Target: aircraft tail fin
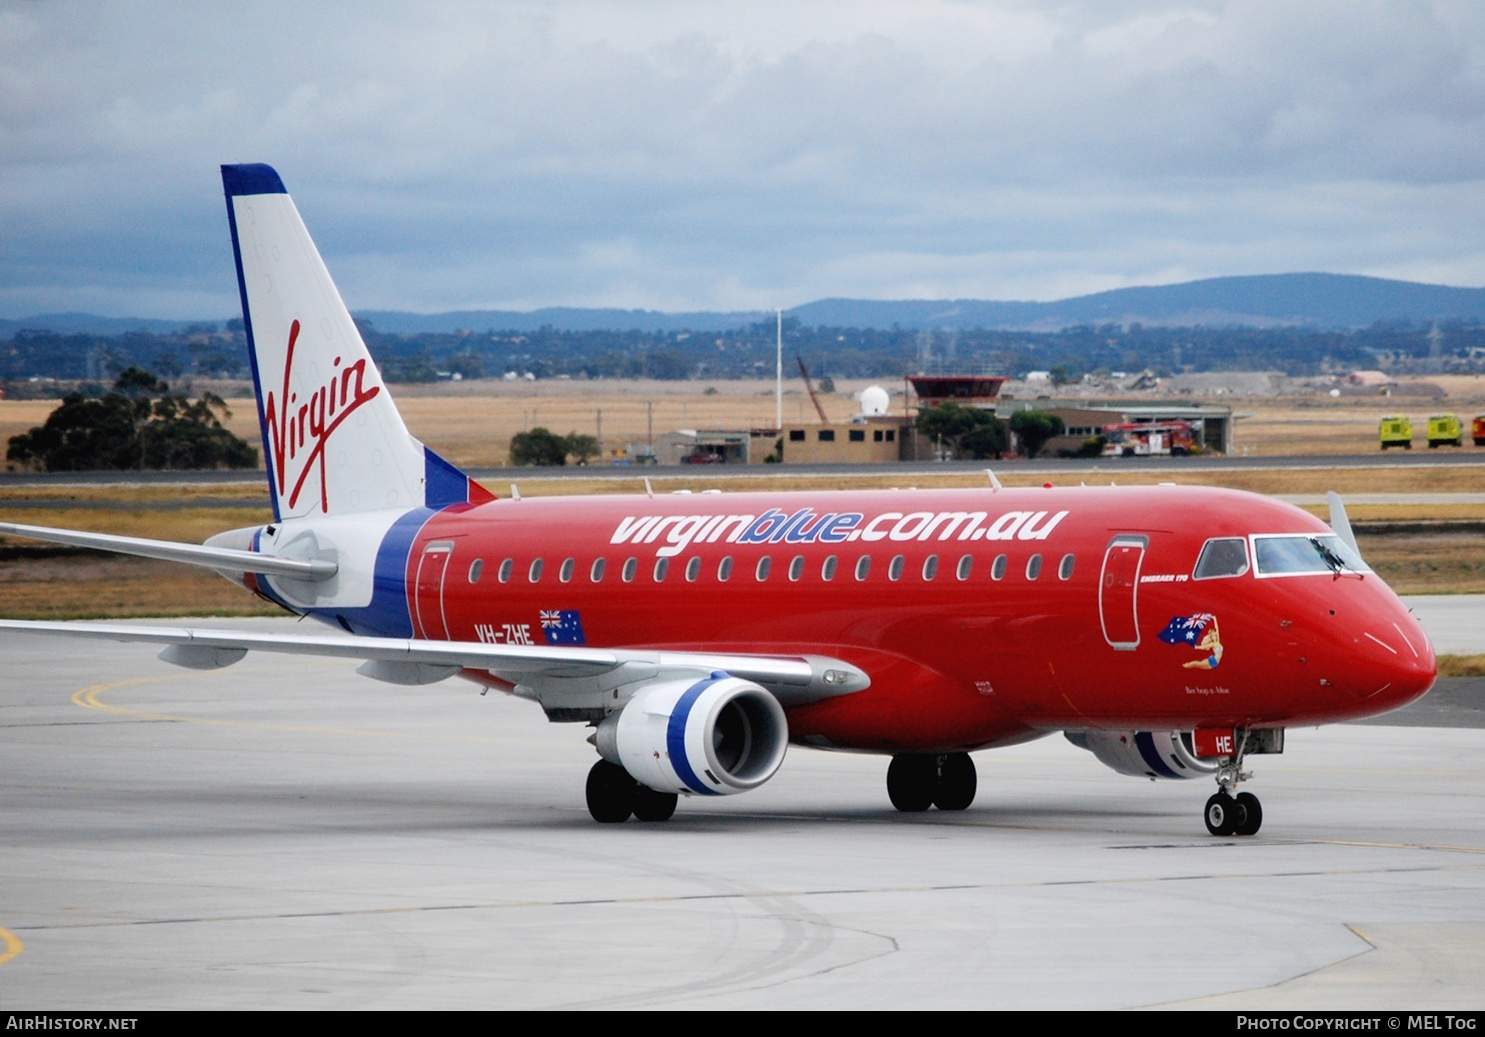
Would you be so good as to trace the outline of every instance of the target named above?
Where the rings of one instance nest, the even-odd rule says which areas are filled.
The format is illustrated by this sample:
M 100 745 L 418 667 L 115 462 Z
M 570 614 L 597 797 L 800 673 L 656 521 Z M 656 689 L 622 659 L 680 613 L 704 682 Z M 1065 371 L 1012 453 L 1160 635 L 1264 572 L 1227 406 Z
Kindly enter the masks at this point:
M 222 174 L 274 513 L 278 519 L 486 501 L 493 495 L 409 434 L 355 325 L 277 172 L 266 164 L 223 165 Z

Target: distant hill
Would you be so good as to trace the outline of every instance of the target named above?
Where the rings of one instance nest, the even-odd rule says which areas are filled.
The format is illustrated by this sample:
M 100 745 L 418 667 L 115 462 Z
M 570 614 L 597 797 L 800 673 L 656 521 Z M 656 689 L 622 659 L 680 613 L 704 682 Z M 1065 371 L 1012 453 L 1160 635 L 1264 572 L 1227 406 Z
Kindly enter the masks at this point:
M 113 336 L 140 331 L 156 334 L 172 334 L 203 322 L 132 317 L 114 318 L 82 313 L 40 315 L 21 319 L 0 319 L 0 338 L 13 338 L 18 331 L 47 331 L 63 335 L 78 334 Z M 209 323 L 221 325 L 220 320 Z
M 1317 329 L 1367 328 L 1379 321 L 1422 323 L 1438 319 L 1485 322 L 1485 288 L 1461 288 L 1351 275 L 1297 273 L 1214 278 L 1167 286 L 1124 288 L 1051 302 L 960 300 L 820 300 L 784 311 L 807 326 L 919 330 L 937 328 L 1049 331 L 1080 325 L 1140 323 L 1151 326 L 1301 326 Z M 503 331 L 532 332 L 546 327 L 567 331 L 639 331 L 659 333 L 728 331 L 771 318 L 772 312 L 711 312 L 667 313 L 645 310 L 558 308 L 529 311 L 456 311 L 429 315 L 395 311 L 361 311 L 355 315 L 380 331 L 395 334 Z M 139 329 L 163 334 L 181 330 L 195 322 L 64 314 L 0 321 L 0 338 L 24 329 L 108 335 Z
M 1298 325 L 1316 328 L 1365 328 L 1380 320 L 1422 322 L 1438 319 L 1485 320 L 1485 289 L 1450 287 L 1351 275 L 1300 273 L 1216 278 L 1166 286 L 1125 288 L 1050 302 L 820 300 L 785 312 L 810 326 L 934 328 L 989 328 L 1051 331 L 1077 325 L 1140 323 L 1155 326 L 1257 326 Z
M 718 331 L 732 330 L 772 317 L 773 313 L 699 312 L 667 313 L 647 310 L 597 309 L 557 307 L 526 311 L 456 311 L 434 314 L 420 314 L 397 311 L 358 311 L 355 319 L 368 321 L 376 330 L 393 334 L 448 333 L 465 330 L 480 332 L 492 330 L 524 332 L 537 331 L 544 327 L 573 331 L 622 331 L 635 330 L 660 333 Z

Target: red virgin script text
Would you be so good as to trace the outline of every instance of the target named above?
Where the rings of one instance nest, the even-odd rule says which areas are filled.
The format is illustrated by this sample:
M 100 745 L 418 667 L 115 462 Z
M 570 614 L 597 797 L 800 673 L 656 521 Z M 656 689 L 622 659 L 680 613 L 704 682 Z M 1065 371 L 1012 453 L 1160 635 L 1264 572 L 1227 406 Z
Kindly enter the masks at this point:
M 356 410 L 379 394 L 380 386 L 365 387 L 364 382 L 366 359 L 361 359 L 332 374 L 327 383 L 316 389 L 300 404 L 298 393 L 291 393 L 289 386 L 300 323 L 296 318 L 290 325 L 281 392 L 278 398 L 271 389 L 266 400 L 265 418 L 278 490 L 282 494 L 287 484 L 289 462 L 294 461 L 294 481 L 287 498 L 290 509 L 295 506 L 311 469 L 319 472 L 321 511 L 329 514 L 325 467 L 325 450 L 328 439 L 338 426 Z M 338 368 L 342 361 L 337 355 L 332 363 Z

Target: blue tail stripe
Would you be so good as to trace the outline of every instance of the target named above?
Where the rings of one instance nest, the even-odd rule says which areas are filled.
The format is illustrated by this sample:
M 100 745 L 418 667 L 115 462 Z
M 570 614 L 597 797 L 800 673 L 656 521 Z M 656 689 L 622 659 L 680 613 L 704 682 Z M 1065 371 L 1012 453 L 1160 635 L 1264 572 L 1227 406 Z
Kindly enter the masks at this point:
M 236 268 L 250 368 L 252 374 L 264 460 L 269 486 L 269 497 L 275 522 L 282 520 L 279 505 L 279 489 L 276 484 L 272 453 L 263 406 L 264 396 L 261 385 L 254 334 L 246 285 L 233 197 L 241 194 L 286 193 L 276 172 L 266 166 L 223 166 L 222 171 L 231 240 Z M 237 190 L 255 178 L 245 170 L 267 170 L 277 187 L 277 191 Z M 261 182 L 264 178 L 259 174 L 256 179 Z
M 288 194 L 276 170 L 265 164 L 252 164 L 223 165 L 221 169 L 227 197 L 268 194 Z

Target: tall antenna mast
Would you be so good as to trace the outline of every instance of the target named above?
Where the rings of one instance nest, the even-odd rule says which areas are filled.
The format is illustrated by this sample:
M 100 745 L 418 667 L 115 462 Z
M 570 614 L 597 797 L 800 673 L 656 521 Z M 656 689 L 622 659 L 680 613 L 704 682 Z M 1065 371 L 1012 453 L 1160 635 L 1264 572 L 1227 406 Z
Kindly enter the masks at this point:
M 776 364 L 776 429 L 782 431 L 782 308 L 776 310 L 777 321 Z

